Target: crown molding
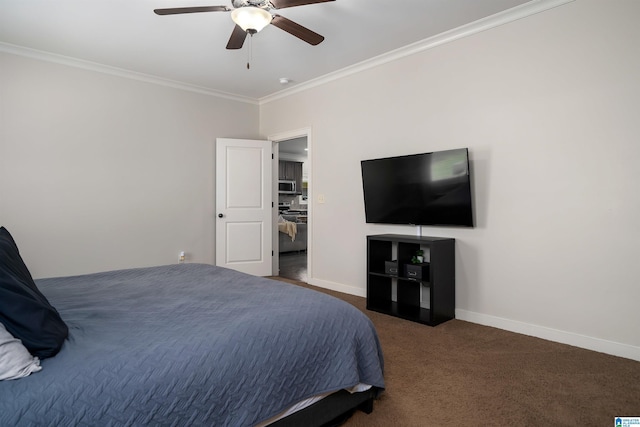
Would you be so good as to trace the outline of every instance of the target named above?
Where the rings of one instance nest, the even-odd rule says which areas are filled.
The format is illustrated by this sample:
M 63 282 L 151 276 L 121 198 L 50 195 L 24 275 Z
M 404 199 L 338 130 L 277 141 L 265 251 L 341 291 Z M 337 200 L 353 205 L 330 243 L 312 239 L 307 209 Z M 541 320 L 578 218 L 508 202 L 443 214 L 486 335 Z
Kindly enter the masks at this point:
M 207 88 L 169 79 L 110 66 L 11 44 L 0 42 L 0 52 L 12 54 L 55 63 L 149 83 L 250 104 L 261 105 L 331 82 L 408 56 L 524 18 L 574 1 L 576 0 L 534 0 L 524 4 L 434 36 L 330 73 L 264 97 L 260 98 L 247 97 Z
M 534 0 L 524 4 L 439 34 L 353 65 L 272 94 L 258 99 L 261 105 L 328 83 L 343 78 L 429 49 L 500 26 L 567 4 L 576 0 Z
M 101 64 L 52 53 L 24 47 L 2 42 L 0 42 L 0 52 L 7 53 L 30 58 L 64 65 L 116 76 L 192 92 L 231 100 L 253 104 L 259 104 L 257 99 L 214 90 L 173 80 Z

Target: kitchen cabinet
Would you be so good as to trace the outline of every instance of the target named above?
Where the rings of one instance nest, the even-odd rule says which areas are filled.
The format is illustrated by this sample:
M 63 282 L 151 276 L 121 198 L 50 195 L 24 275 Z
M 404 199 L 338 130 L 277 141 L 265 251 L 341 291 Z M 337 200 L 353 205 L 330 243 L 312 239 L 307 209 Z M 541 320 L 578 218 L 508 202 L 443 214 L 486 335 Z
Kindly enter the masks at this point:
M 302 169 L 303 163 L 295 161 L 279 160 L 279 180 L 292 180 L 296 182 L 296 190 L 298 194 L 302 194 Z

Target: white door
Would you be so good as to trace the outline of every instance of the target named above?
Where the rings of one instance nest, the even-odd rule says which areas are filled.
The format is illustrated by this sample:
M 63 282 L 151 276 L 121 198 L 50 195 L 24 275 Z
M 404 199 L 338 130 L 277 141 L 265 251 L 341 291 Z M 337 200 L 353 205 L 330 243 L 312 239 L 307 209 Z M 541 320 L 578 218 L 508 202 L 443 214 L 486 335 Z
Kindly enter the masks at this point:
M 233 269 L 258 276 L 272 276 L 272 145 L 271 141 L 255 140 L 242 140 L 217 138 L 216 146 L 216 265 Z

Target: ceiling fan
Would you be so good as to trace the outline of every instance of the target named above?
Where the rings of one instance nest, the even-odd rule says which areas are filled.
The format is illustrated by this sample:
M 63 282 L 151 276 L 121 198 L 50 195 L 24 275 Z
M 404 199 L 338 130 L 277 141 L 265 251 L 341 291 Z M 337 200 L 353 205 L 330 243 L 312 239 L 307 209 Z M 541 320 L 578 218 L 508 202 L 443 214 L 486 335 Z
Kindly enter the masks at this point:
M 317 45 L 323 41 L 324 37 L 299 24 L 277 14 L 272 14 L 271 11 L 290 7 L 327 2 L 336 0 L 232 0 L 233 9 L 226 6 L 207 6 L 155 9 L 154 12 L 159 15 L 167 15 L 206 12 L 231 12 L 231 16 L 236 25 L 227 44 L 226 49 L 241 49 L 248 34 L 254 35 L 268 25 L 271 24 L 312 45 Z

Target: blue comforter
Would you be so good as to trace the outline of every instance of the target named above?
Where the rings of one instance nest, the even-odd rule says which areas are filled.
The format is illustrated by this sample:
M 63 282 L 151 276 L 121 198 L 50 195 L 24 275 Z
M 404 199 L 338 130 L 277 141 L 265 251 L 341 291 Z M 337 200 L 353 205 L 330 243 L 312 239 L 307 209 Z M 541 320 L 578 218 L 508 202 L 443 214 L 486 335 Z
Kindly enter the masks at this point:
M 252 426 L 277 414 L 292 404 L 311 396 L 364 383 L 384 388 L 382 354 L 374 327 L 367 317 L 353 306 L 330 296 L 304 288 L 204 264 L 182 264 L 39 280 L 37 285 L 69 326 L 70 335 L 59 354 L 42 362 L 43 370 L 20 380 L 0 382 L 0 426 L 55 425 L 161 425 Z

